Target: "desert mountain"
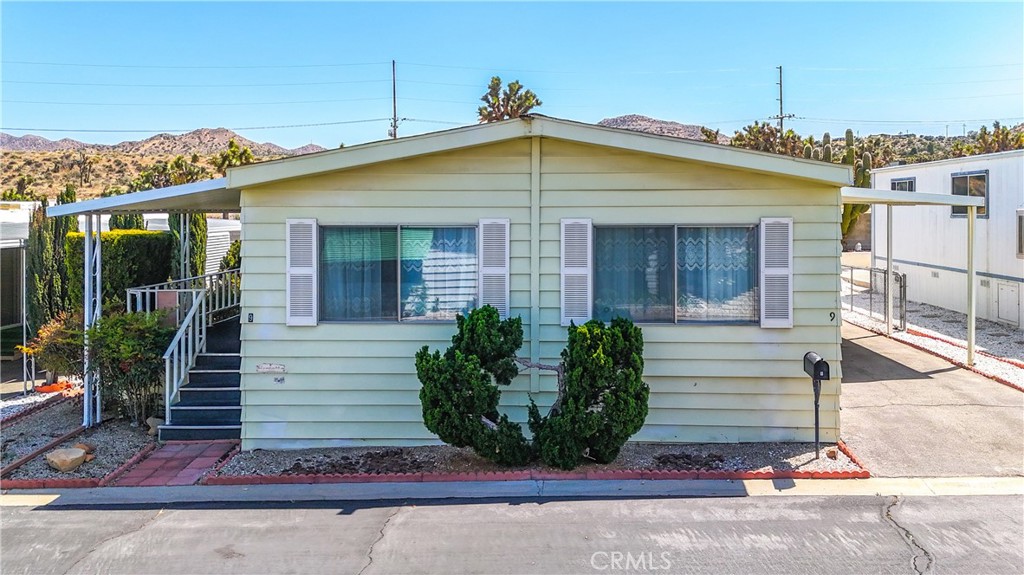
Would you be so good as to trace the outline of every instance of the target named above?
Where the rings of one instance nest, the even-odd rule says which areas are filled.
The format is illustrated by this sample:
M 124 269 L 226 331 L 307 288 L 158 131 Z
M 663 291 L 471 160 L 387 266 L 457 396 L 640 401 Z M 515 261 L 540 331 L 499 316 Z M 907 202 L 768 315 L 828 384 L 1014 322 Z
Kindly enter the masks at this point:
M 5 152 L 58 152 L 65 151 L 112 152 L 150 156 L 185 155 L 193 154 L 208 155 L 225 150 L 230 139 L 234 138 L 240 146 L 249 147 L 255 156 L 260 157 L 295 155 L 320 151 L 326 149 L 312 143 L 295 149 L 288 149 L 269 142 L 259 143 L 252 141 L 224 128 L 202 128 L 181 135 L 159 134 L 140 141 L 127 141 L 114 145 L 89 144 L 70 139 L 55 141 L 31 134 L 19 137 L 0 132 L 0 148 Z
M 703 141 L 700 125 L 684 124 L 676 122 L 656 119 L 641 115 L 632 114 L 600 120 L 597 125 L 630 130 L 694 140 Z M 730 138 L 724 135 L 719 135 L 718 144 L 729 144 Z

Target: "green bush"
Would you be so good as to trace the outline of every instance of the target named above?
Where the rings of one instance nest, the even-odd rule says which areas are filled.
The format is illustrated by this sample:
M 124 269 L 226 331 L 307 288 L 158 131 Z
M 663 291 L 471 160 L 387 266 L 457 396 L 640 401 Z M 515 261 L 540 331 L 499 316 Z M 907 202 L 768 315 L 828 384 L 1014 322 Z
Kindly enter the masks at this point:
M 170 233 L 155 231 L 133 230 L 113 230 L 101 234 L 103 300 L 123 302 L 128 288 L 164 282 L 171 276 L 173 239 Z M 84 246 L 84 234 L 75 232 L 67 235 L 66 243 L 67 273 L 72 306 L 81 308 L 83 301 Z
M 235 240 L 230 245 L 228 250 L 220 263 L 220 269 L 223 271 L 234 269 L 240 269 L 241 265 L 241 240 Z
M 520 318 L 501 320 L 496 309 L 486 306 L 472 311 L 467 317 L 457 316 L 458 332 L 452 337 L 452 344 L 443 355 L 424 346 L 415 356 L 417 374 L 423 385 L 420 394 L 425 426 L 446 443 L 459 447 L 471 447 L 479 455 L 503 465 L 521 465 L 532 459 L 532 448 L 523 435 L 520 426 L 497 412 L 501 393 L 496 385 L 509 385 L 518 371 L 514 362 L 514 353 L 522 344 L 523 332 Z
M 104 403 L 116 407 L 120 414 L 131 419 L 134 423 L 141 424 L 159 408 L 162 399 L 165 367 L 163 356 L 175 332 L 173 328 L 164 326 L 162 322 L 163 313 L 141 313 L 118 313 L 101 318 L 88 332 L 91 350 L 92 365 L 99 373 Z
M 649 387 L 643 382 L 643 333 L 627 319 L 615 318 L 609 327 L 599 320 L 592 320 L 583 325 L 570 327 L 567 347 L 562 353 L 565 378 L 565 390 L 561 405 L 546 417 L 541 417 L 538 408 L 530 401 L 530 423 L 541 457 L 546 464 L 566 469 L 574 468 L 586 455 L 600 463 L 609 463 L 616 458 L 623 444 L 642 427 L 648 412 Z
M 587 457 L 601 463 L 609 463 L 616 458 L 623 444 L 642 427 L 648 412 L 649 387 L 643 382 L 643 333 L 627 319 L 615 318 L 609 327 L 597 320 L 569 328 L 567 345 L 559 367 L 529 365 L 558 370 L 561 383 L 558 398 L 547 415 L 543 415 L 531 398 L 529 408 L 529 427 L 533 434 L 533 441 L 525 439 L 520 425 L 498 412 L 500 397 L 499 385 L 508 385 L 518 373 L 515 354 L 522 344 L 522 324 L 519 318 L 501 320 L 496 309 L 486 306 L 457 319 L 458 330 L 445 354 L 423 347 L 416 355 L 417 374 L 423 386 L 420 393 L 425 426 L 445 442 L 458 447 L 472 447 L 477 454 L 502 465 L 521 465 L 539 456 L 548 465 L 571 470 Z
M 34 358 L 40 367 L 54 375 L 73 376 L 82 377 L 84 370 L 83 364 L 84 346 L 83 334 L 84 330 L 82 312 L 74 313 L 61 312 L 57 316 L 40 327 L 37 336 L 24 346 L 17 346 L 20 351 Z

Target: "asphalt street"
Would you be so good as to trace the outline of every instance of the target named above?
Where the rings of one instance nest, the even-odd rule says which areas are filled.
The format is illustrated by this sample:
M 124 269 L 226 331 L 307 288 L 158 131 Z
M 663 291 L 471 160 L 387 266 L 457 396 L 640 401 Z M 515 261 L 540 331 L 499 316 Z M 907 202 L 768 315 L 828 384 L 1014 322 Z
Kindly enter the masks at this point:
M 684 498 L 553 500 L 549 499 L 376 501 L 186 503 L 171 505 L 2 507 L 0 570 L 6 575 L 64 573 L 317 573 L 767 573 L 774 574 L 895 573 L 1024 573 L 1022 534 L 1023 496 L 876 496 Z

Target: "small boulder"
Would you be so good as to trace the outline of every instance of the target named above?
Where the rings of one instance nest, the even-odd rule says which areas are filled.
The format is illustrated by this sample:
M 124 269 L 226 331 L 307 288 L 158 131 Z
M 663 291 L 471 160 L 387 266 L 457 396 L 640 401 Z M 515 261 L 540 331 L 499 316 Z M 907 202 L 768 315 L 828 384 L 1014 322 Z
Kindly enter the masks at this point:
M 84 450 L 87 454 L 91 454 L 95 452 L 96 448 L 93 444 L 83 442 L 77 443 L 72 447 L 78 448 Z
M 830 448 L 826 450 L 826 455 L 829 459 L 836 460 L 838 456 L 838 450 L 835 446 Z
M 69 448 L 57 449 L 47 453 L 45 457 L 49 465 L 53 468 L 61 472 L 69 472 L 78 468 L 86 460 L 86 452 L 82 449 L 73 447 Z
M 146 419 L 146 424 L 150 426 L 150 428 L 147 433 L 151 436 L 156 436 L 158 432 L 158 427 L 164 424 L 164 419 L 154 417 L 150 417 Z
M 85 462 L 88 462 L 93 461 L 96 457 L 97 456 L 93 453 L 87 453 L 85 457 Z

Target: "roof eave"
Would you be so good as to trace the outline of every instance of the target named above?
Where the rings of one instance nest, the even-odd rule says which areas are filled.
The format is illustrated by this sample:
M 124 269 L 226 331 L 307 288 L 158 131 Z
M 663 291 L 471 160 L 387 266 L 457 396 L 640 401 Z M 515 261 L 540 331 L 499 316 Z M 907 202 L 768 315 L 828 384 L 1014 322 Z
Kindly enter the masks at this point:
M 152 208 L 140 207 L 149 204 L 169 201 L 202 194 L 230 189 L 224 177 L 204 181 L 130 193 L 121 195 L 94 199 L 48 207 L 46 212 L 48 217 L 78 215 L 90 213 L 113 213 L 145 211 L 188 211 L 186 210 L 170 210 L 156 206 Z M 210 210 L 208 206 L 198 211 L 237 211 L 238 206 L 226 206 Z
M 843 204 L 913 205 L 971 206 L 980 207 L 985 206 L 985 197 L 956 196 L 949 194 L 941 194 L 917 192 L 896 191 L 881 189 L 876 189 L 849 187 L 841 187 Z

